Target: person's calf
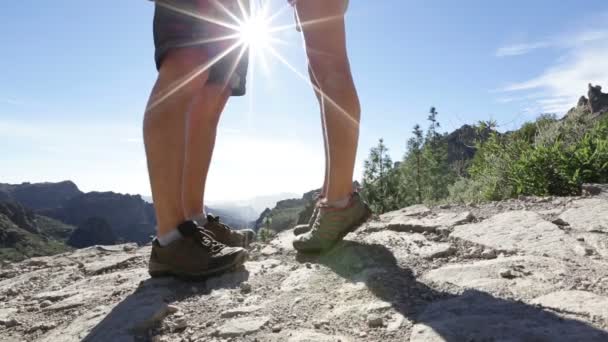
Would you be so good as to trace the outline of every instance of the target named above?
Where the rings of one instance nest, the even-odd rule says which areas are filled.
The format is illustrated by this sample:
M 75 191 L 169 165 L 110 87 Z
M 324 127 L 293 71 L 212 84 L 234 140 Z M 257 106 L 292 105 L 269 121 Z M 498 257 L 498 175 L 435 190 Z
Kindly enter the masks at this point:
M 186 218 L 183 213 L 181 193 L 183 166 L 185 150 L 185 126 L 186 114 L 197 91 L 201 90 L 208 76 L 208 72 L 199 72 L 199 66 L 207 61 L 206 56 L 202 51 L 194 49 L 177 49 L 168 54 L 160 69 L 158 78 L 149 100 L 143 122 L 143 130 L 150 180 L 158 225 L 157 232 L 159 236 L 167 234 L 174 230 Z
M 218 84 L 207 84 L 193 102 L 186 119 L 186 140 L 182 187 L 182 203 L 186 219 L 203 211 L 205 184 L 215 143 L 218 121 L 230 94 L 230 89 Z

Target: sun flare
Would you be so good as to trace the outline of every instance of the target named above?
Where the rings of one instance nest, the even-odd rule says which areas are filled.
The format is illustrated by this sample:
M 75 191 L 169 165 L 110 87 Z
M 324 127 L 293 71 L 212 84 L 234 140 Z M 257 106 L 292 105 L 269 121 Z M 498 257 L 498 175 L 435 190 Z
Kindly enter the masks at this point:
M 271 36 L 270 21 L 261 13 L 255 13 L 250 17 L 245 19 L 240 26 L 239 31 L 240 40 L 249 47 L 256 49 L 262 49 L 268 46 L 271 40 Z

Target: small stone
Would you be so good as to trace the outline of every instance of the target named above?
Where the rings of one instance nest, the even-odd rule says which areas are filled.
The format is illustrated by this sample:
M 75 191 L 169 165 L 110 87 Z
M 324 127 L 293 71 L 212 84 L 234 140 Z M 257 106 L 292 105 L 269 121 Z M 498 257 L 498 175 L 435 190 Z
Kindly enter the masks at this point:
M 32 333 L 39 330 L 44 331 L 42 332 L 47 331 L 56 327 L 57 325 L 56 323 L 50 322 L 41 322 L 43 323 L 39 323 L 32 326 L 28 329 L 27 328 L 26 333 Z
M 4 320 L 0 320 L 0 325 L 4 325 L 7 328 L 14 327 L 22 324 L 14 318 L 10 318 L 12 319 Z
M 585 241 L 584 237 L 577 237 L 577 241 L 584 242 Z
M 221 313 L 220 316 L 222 318 L 232 318 L 241 315 L 249 315 L 261 310 L 262 310 L 262 307 L 258 306 L 246 306 L 248 307 L 244 307 L 227 310 Z
M 302 298 L 300 297 L 296 297 L 293 302 L 295 304 L 299 304 L 297 303 L 301 302 Z
M 319 329 L 324 325 L 328 325 L 330 321 L 324 320 L 313 321 L 313 325 L 315 329 Z
M 552 223 L 559 226 L 569 226 L 569 223 L 565 221 L 562 218 L 558 218 L 554 220 L 553 219 Z
M 306 268 L 311 269 L 312 267 L 312 265 L 311 264 L 307 262 L 306 265 L 305 263 Z
M 505 278 L 506 279 L 513 279 L 517 277 L 517 275 L 510 269 L 501 269 L 499 273 L 501 277 Z
M 188 323 L 186 318 L 184 317 L 183 317 L 176 319 L 173 325 L 173 329 L 176 330 L 183 330 L 187 328 L 188 327 Z
M 49 300 L 45 300 L 40 303 L 40 307 L 42 308 L 50 306 L 54 303 L 53 302 Z
M 254 333 L 258 331 L 265 325 L 269 322 L 270 318 L 268 317 L 245 317 L 243 318 L 238 318 L 227 322 L 218 329 L 217 335 L 224 338 L 235 337 Z
M 273 326 L 272 328 L 272 332 L 275 333 L 277 333 L 281 331 L 282 329 L 282 327 L 280 326 Z
M 384 324 L 383 319 L 381 316 L 373 315 L 371 316 L 369 316 L 367 322 L 368 326 L 372 328 L 382 327 Z
M 250 283 L 248 282 L 243 282 L 240 284 L 240 288 L 241 292 L 246 294 L 251 292 L 252 291 L 252 287 Z
M 484 249 L 480 256 L 484 259 L 492 259 L 496 258 L 496 251 L 491 249 Z
M 400 328 L 405 320 L 404 316 L 400 314 L 396 314 L 396 315 L 392 321 L 388 323 L 387 330 L 388 332 L 396 331 Z
M 174 314 L 181 310 L 180 309 L 178 306 L 172 305 L 168 305 L 166 309 L 169 314 Z
M 367 337 L 367 333 L 363 331 L 362 331 L 357 335 L 362 338 Z

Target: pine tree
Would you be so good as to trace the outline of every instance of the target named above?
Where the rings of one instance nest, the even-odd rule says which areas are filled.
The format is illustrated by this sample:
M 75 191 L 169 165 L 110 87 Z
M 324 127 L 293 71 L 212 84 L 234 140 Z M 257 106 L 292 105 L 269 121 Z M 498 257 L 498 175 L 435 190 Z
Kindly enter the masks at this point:
M 455 179 L 455 175 L 448 162 L 448 157 L 447 142 L 444 136 L 438 132 L 440 125 L 437 119 L 438 112 L 435 107 L 431 107 L 429 111 L 428 121 L 430 122 L 427 132 L 423 155 L 425 161 L 426 167 L 424 174 L 426 179 L 424 179 L 426 193 L 424 196 L 426 200 L 436 201 L 445 197 L 449 194 L 448 187 Z
M 408 151 L 405 158 L 406 159 L 411 156 L 414 163 L 414 169 L 413 167 L 415 185 L 416 189 L 416 197 L 417 203 L 422 203 L 422 171 L 423 167 L 422 154 L 422 149 L 424 144 L 424 140 L 423 133 L 421 129 L 420 125 L 416 124 L 412 132 L 414 136 L 408 140 Z
M 383 139 L 379 139 L 378 145 L 370 150 L 369 158 L 364 163 L 363 189 L 362 193 L 375 212 L 382 213 L 393 208 L 396 188 L 392 186 L 394 183 L 393 161 L 388 154 L 388 149 L 384 144 Z

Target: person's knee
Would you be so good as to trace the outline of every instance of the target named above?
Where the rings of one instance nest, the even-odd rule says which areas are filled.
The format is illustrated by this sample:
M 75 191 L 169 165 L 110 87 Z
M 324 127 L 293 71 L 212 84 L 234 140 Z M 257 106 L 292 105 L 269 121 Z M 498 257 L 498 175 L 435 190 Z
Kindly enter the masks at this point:
M 330 57 L 322 58 L 314 58 L 309 58 L 311 72 L 313 79 L 313 83 L 318 89 L 323 96 L 328 97 L 335 103 L 339 104 L 342 110 L 348 112 L 351 117 L 358 119 L 360 115 L 360 106 L 349 65 L 346 58 L 341 58 L 335 59 Z
M 346 58 L 336 58 L 332 56 L 309 56 L 310 69 L 314 75 L 315 82 L 318 87 L 327 92 L 353 86 L 352 85 L 352 78 L 349 65 Z
M 206 84 L 193 103 L 188 114 L 188 126 L 193 127 L 201 128 L 216 129 L 224 106 L 230 95 L 231 90 L 223 85 L 217 84 Z
M 164 84 L 168 84 L 168 87 L 186 91 L 194 91 L 202 89 L 208 77 L 208 71 L 205 67 L 209 60 L 207 54 L 200 49 L 190 48 L 183 48 L 171 50 L 164 59 L 159 71 L 159 79 Z

